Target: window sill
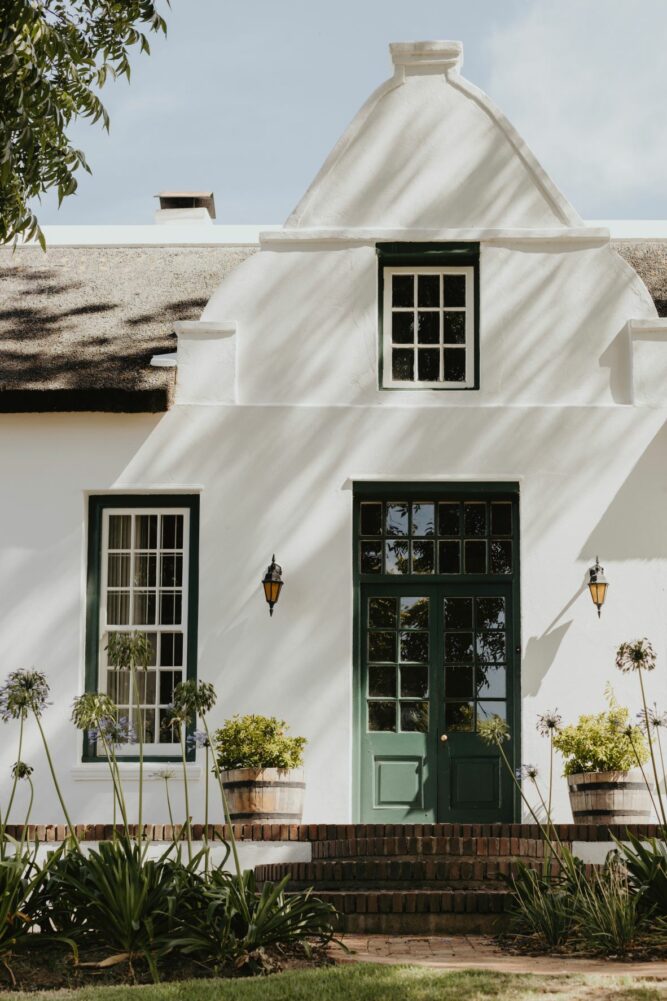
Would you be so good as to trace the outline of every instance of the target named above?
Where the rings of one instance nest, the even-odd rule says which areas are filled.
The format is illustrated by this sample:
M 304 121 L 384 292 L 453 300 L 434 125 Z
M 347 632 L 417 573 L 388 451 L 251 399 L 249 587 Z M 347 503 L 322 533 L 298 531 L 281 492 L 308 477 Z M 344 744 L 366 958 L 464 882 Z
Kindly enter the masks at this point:
M 70 771 L 71 776 L 74 781 L 112 781 L 108 765 L 103 762 L 90 762 L 73 767 Z M 168 769 L 171 773 L 170 781 L 183 781 L 183 771 L 181 763 L 162 763 L 153 761 L 144 763 L 144 780 L 155 781 L 162 778 L 161 773 Z M 122 780 L 139 781 L 139 763 L 119 763 L 119 772 Z M 197 781 L 201 779 L 203 770 L 200 765 L 193 763 L 187 763 L 186 768 L 187 777 L 189 781 Z

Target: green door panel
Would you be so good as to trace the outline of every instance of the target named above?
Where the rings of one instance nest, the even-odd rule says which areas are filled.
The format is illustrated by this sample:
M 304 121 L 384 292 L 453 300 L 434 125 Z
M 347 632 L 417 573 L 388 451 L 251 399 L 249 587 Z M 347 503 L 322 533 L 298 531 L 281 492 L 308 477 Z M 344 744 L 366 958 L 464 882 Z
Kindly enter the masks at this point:
M 437 590 L 431 586 L 407 586 L 385 584 L 361 588 L 361 639 L 360 718 L 362 758 L 361 789 L 364 823 L 435 822 L 437 793 L 436 768 L 437 704 L 431 685 L 437 653 L 437 633 L 432 624 L 437 614 Z
M 380 583 L 360 586 L 361 664 L 358 691 L 361 763 L 361 821 L 366 823 L 431 822 L 487 823 L 513 820 L 513 786 L 497 752 L 482 742 L 476 731 L 477 722 L 494 714 L 503 715 L 514 728 L 514 625 L 512 583 L 467 583 L 392 584 Z M 511 761 L 512 751 L 510 742 L 505 746 Z
M 446 741 L 438 740 L 438 818 L 439 822 L 486 823 L 513 820 L 513 783 L 497 751 L 483 742 L 475 731 L 478 722 L 495 714 L 505 717 L 514 729 L 514 622 L 511 584 L 462 582 L 440 585 L 439 602 L 442 608 L 442 651 L 444 704 L 441 709 L 441 734 L 446 736 Z M 509 743 L 504 747 L 511 762 L 513 749 Z

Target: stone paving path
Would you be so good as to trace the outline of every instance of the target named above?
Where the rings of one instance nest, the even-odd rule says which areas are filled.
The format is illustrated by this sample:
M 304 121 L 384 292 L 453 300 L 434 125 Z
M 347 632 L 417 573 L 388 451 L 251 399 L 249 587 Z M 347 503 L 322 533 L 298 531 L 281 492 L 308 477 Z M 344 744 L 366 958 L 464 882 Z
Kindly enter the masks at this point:
M 637 962 L 626 962 L 552 956 L 518 956 L 502 951 L 491 937 L 468 935 L 444 936 L 394 936 L 349 934 L 344 936 L 344 942 L 350 952 L 346 952 L 338 946 L 332 946 L 331 953 L 338 963 L 370 962 L 384 964 L 410 964 L 443 969 L 480 969 L 511 973 L 558 974 L 623 974 L 641 977 L 667 979 L 667 961 Z

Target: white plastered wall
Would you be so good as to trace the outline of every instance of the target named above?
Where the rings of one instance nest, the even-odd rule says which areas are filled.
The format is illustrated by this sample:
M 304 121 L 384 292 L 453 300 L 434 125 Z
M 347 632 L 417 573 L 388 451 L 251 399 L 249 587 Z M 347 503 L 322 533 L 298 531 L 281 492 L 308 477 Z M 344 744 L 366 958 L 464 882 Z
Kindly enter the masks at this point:
M 613 670 L 614 647 L 623 639 L 647 634 L 657 648 L 661 669 L 650 678 L 651 694 L 665 706 L 667 559 L 667 409 L 654 390 L 650 406 L 634 406 L 628 319 L 655 320 L 655 308 L 639 278 L 598 235 L 582 235 L 576 215 L 489 101 L 458 76 L 459 57 L 447 42 L 437 50 L 396 51 L 395 77 L 370 100 L 339 144 L 284 230 L 230 275 L 211 299 L 201 319 L 212 325 L 179 358 L 181 386 L 193 395 L 164 415 L 32 415 L 0 416 L 0 466 L 5 476 L 0 525 L 0 662 L 5 670 L 34 664 L 49 673 L 54 703 L 44 719 L 76 821 L 102 823 L 112 817 L 109 782 L 81 779 L 78 739 L 68 720 L 69 705 L 83 685 L 86 512 L 87 491 L 197 490 L 201 493 L 199 675 L 218 688 L 217 722 L 236 712 L 275 713 L 308 738 L 306 821 L 342 822 L 352 820 L 352 483 L 355 479 L 519 481 L 521 487 L 523 760 L 545 765 L 546 748 L 534 729 L 535 714 L 557 706 L 567 720 L 602 706 L 605 682 L 613 681 L 618 698 L 638 709 L 634 680 Z M 480 391 L 385 393 L 378 391 L 377 268 L 374 241 L 379 240 L 472 240 L 481 242 Z M 59 821 L 59 810 L 32 727 L 23 756 L 35 766 L 39 793 L 34 820 Z M 276 614 L 270 620 L 258 581 L 274 551 L 287 581 Z M 585 587 L 586 571 L 598 553 L 612 584 L 600 621 Z M 166 821 L 162 786 L 149 784 L 146 817 Z M 7 726 L 0 747 L 0 776 L 15 759 L 15 728 Z M 193 815 L 202 817 L 202 769 L 193 769 Z M 565 784 L 558 783 L 555 800 L 557 819 L 570 819 Z M 196 387 L 206 383 L 206 398 L 196 400 Z
M 306 821 L 351 820 L 352 592 L 351 542 L 352 479 L 374 476 L 389 480 L 520 479 L 522 521 L 523 759 L 544 765 L 546 747 L 534 730 L 535 713 L 557 706 L 567 719 L 601 706 L 605 682 L 612 680 L 619 698 L 639 708 L 633 679 L 614 671 L 614 647 L 623 639 L 646 633 L 657 647 L 661 669 L 649 680 L 653 696 L 665 703 L 667 544 L 664 522 L 667 477 L 664 411 L 636 408 L 459 408 L 451 405 L 440 408 L 178 407 L 164 417 L 101 415 L 4 416 L 0 422 L 0 462 L 19 486 L 5 493 L 0 531 L 0 601 L 3 613 L 0 655 L 4 668 L 35 665 L 48 672 L 54 703 L 44 720 L 73 813 L 82 823 L 110 821 L 111 801 L 108 781 L 79 781 L 78 738 L 68 720 L 68 706 L 83 684 L 85 490 L 201 487 L 199 677 L 215 682 L 219 697 L 215 720 L 246 711 L 278 714 L 308 738 Z M 24 757 L 37 766 L 35 820 L 54 821 L 61 816 L 32 726 Z M 275 615 L 269 618 L 258 581 L 273 551 L 284 567 L 286 583 Z M 599 551 L 612 585 L 600 621 L 585 588 L 586 569 Z M 15 726 L 5 725 L 0 753 L 0 773 L 6 776 L 15 756 Z M 157 822 L 167 820 L 161 782 L 149 785 L 147 815 Z M 556 807 L 559 819 L 569 818 L 564 784 L 557 786 Z M 194 815 L 201 816 L 202 779 L 194 777 Z

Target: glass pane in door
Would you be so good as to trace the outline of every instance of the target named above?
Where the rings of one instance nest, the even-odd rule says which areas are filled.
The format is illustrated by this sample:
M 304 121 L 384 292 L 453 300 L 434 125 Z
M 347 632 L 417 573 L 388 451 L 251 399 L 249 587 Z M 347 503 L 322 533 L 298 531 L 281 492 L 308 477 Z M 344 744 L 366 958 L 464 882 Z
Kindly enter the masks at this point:
M 431 640 L 431 610 L 429 597 L 416 595 L 397 595 L 393 596 L 375 596 L 368 599 L 366 636 L 365 640 L 368 669 L 366 699 L 368 732 L 416 732 L 427 733 L 429 729 L 429 716 Z
M 445 723 L 447 730 L 473 732 L 481 721 L 498 714 L 504 720 L 507 716 L 506 702 L 507 694 L 506 682 L 508 649 L 506 598 L 501 595 L 445 597 L 443 608 L 444 635 L 443 640 L 444 664 Z

